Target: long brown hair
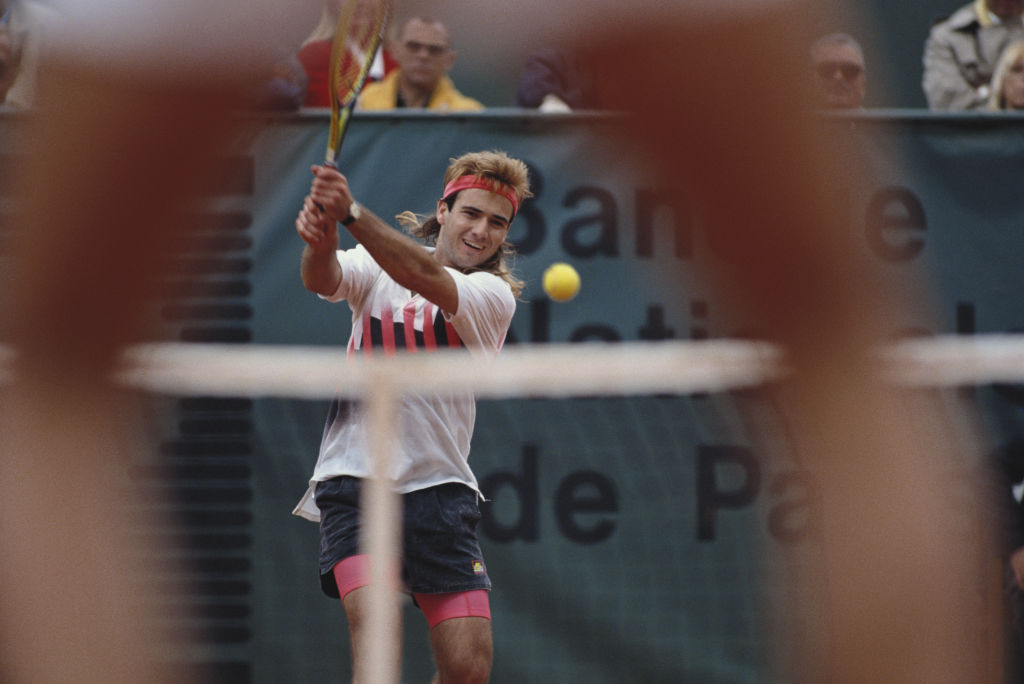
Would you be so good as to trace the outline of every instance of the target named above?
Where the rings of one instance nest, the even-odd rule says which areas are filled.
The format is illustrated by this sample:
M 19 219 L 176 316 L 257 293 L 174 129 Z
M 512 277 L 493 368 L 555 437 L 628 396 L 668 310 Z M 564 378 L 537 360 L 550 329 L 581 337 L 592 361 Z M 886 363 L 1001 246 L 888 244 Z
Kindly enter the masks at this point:
M 514 192 L 520 203 L 533 195 L 529 187 L 528 167 L 520 160 L 511 157 L 500 151 L 484 151 L 466 154 L 452 159 L 444 177 L 444 186 L 456 179 L 470 175 L 495 183 L 497 189 L 507 189 Z M 506 239 L 490 259 L 464 272 L 484 271 L 498 276 L 509 284 L 515 297 L 519 298 L 526 283 L 514 275 L 515 246 Z M 441 227 L 435 215 L 425 217 L 406 211 L 396 217 L 401 225 L 413 236 L 423 240 L 429 245 L 435 244 Z M 457 196 L 457 192 L 443 199 L 451 210 Z

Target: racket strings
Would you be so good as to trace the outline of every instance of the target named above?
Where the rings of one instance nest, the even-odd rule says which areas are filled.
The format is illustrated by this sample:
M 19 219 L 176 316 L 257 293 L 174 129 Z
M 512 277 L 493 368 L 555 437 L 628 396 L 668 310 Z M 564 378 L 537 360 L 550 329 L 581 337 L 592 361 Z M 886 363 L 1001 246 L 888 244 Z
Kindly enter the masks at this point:
M 340 15 L 332 45 L 328 81 L 331 116 L 327 156 L 327 163 L 333 163 L 341 144 L 349 116 L 383 39 L 383 34 L 390 10 L 390 4 L 385 0 L 370 3 L 362 0 L 352 0 L 345 5 Z
M 384 3 L 378 3 L 372 21 L 363 22 L 349 33 L 345 42 L 345 55 L 340 61 L 338 88 L 340 93 L 345 93 L 350 97 L 355 94 L 365 74 L 369 72 L 380 46 L 386 13 Z

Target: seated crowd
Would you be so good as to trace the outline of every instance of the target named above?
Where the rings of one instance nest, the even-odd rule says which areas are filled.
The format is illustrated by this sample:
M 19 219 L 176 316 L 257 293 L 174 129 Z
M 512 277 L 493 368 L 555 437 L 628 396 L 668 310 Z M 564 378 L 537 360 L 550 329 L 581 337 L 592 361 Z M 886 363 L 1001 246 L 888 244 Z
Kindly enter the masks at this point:
M 1003 111 L 1024 109 L 1024 0 L 973 0 L 933 24 L 924 44 L 922 90 L 929 108 L 942 111 Z M 478 111 L 485 107 L 484 103 L 459 91 L 449 75 L 457 59 L 450 30 L 440 18 L 414 16 L 398 21 L 376 56 L 356 107 L 366 110 L 418 108 L 441 112 Z M 282 46 L 273 72 L 253 89 L 250 107 L 270 111 L 291 111 L 303 108 L 327 107 L 331 45 L 340 12 L 348 1 L 354 2 L 353 21 L 358 22 L 368 0 L 324 0 L 320 20 L 299 47 Z M 0 112 L 32 108 L 38 63 L 52 40 L 60 16 L 40 0 L 0 0 Z M 524 59 L 515 92 L 515 106 L 547 112 L 610 108 L 611 103 L 602 102 L 596 79 L 570 48 L 545 46 L 528 53 Z M 809 46 L 809 77 L 815 86 L 820 107 L 831 110 L 862 109 L 868 96 L 865 51 L 852 35 L 831 32 Z

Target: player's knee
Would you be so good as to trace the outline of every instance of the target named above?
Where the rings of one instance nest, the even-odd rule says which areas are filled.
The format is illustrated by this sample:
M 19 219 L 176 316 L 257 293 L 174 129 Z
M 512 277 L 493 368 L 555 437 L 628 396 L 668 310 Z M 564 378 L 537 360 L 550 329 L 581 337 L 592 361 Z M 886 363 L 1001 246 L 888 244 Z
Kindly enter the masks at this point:
M 350 634 L 354 637 L 362 632 L 366 621 L 366 617 L 369 610 L 367 598 L 367 589 L 362 588 L 349 592 L 342 600 Z
M 488 682 L 493 660 L 493 644 L 489 629 L 472 629 L 467 631 L 460 630 L 458 638 L 445 644 L 438 660 L 438 667 L 441 684 L 475 684 Z
M 438 681 L 442 684 L 485 684 L 489 679 L 492 661 L 491 645 L 480 644 L 478 648 L 469 649 L 463 653 L 462 657 L 438 666 Z

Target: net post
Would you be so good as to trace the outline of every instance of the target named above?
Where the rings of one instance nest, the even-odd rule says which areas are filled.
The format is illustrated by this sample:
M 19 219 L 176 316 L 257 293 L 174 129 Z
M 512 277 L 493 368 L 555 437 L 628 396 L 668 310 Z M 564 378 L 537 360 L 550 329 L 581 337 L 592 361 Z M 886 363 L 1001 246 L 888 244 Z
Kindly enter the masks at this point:
M 368 405 L 368 433 L 372 475 L 365 484 L 361 507 L 365 533 L 361 539 L 362 551 L 370 556 L 369 604 L 367 618 L 367 684 L 396 684 L 399 680 L 400 669 L 401 619 L 399 599 L 400 500 L 393 487 L 391 475 L 399 395 L 389 374 L 381 369 L 368 384 L 364 399 Z

